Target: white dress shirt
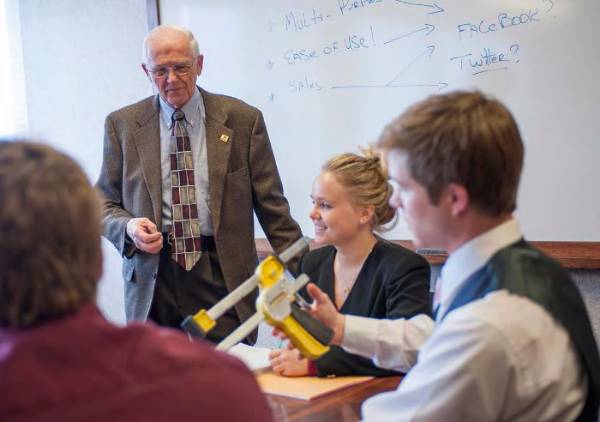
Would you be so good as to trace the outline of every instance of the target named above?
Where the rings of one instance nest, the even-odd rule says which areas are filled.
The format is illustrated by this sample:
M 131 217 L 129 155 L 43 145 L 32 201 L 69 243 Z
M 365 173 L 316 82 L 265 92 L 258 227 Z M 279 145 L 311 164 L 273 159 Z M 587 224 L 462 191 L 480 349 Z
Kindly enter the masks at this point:
M 371 357 L 380 365 L 390 368 L 405 368 L 418 353 L 418 362 L 405 377 L 396 391 L 380 394 L 365 401 L 362 410 L 365 421 L 400 421 L 411 420 L 440 421 L 493 421 L 500 420 L 523 421 L 569 421 L 575 419 L 583 408 L 587 394 L 587 379 L 567 331 L 541 306 L 526 298 L 511 294 L 505 290 L 494 291 L 484 297 L 454 310 L 441 319 L 468 277 L 483 266 L 497 251 L 519 240 L 522 236 L 517 221 L 510 220 L 464 244 L 450 256 L 442 270 L 440 304 L 437 326 L 424 315 L 408 320 L 371 320 L 347 316 L 342 347 L 351 352 Z

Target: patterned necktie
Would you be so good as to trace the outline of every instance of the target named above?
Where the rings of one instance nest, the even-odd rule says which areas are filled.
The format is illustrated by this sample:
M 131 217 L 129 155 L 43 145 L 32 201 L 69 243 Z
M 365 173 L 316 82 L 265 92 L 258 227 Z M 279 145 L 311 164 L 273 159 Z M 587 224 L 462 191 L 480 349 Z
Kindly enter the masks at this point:
M 200 224 L 198 218 L 196 199 L 193 158 L 190 140 L 186 127 L 185 116 L 181 110 L 175 110 L 172 116 L 172 136 L 170 160 L 171 164 L 172 216 L 172 231 L 171 258 L 187 271 L 191 270 L 198 261 L 201 255 Z

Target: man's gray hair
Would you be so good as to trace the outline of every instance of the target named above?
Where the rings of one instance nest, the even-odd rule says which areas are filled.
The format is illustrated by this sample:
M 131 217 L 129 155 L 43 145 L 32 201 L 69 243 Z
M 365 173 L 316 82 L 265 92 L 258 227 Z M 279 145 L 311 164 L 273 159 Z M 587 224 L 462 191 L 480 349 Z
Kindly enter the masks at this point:
M 179 32 L 185 35 L 189 40 L 190 53 L 194 58 L 200 55 L 199 45 L 192 32 L 186 28 L 180 26 L 170 25 L 159 25 L 150 31 L 145 37 L 143 41 L 142 52 L 142 62 L 147 63 L 149 59 L 149 53 L 148 42 L 151 37 L 158 32 L 166 30 L 170 30 Z

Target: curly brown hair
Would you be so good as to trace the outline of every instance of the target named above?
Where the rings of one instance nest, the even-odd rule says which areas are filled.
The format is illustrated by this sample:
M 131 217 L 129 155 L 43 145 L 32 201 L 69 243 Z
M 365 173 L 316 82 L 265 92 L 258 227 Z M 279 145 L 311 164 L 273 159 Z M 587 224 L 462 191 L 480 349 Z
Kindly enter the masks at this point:
M 0 142 L 0 231 L 2 238 L 0 245 L 0 326 L 15 328 L 29 327 L 74 312 L 83 304 L 93 300 L 102 265 L 101 246 L 100 203 L 98 196 L 80 167 L 70 158 L 45 145 L 15 140 Z

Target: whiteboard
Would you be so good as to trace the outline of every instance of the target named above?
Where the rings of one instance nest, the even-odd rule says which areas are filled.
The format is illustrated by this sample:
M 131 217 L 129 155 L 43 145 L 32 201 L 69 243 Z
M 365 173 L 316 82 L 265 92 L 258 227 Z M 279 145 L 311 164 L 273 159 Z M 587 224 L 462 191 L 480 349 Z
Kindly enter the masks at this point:
M 92 182 L 97 180 L 102 161 L 104 122 L 106 115 L 112 111 L 151 95 L 152 89 L 140 66 L 142 41 L 148 29 L 146 0 L 20 0 L 12 6 L 19 8 L 24 76 L 26 81 L 28 125 L 34 139 L 47 140 L 52 146 L 67 153 L 83 167 Z M 121 269 L 122 258 L 110 242 L 103 238 L 103 276 L 98 286 L 97 301 L 100 308 L 111 321 L 121 324 L 125 323 L 123 284 Z
M 600 41 L 595 18 L 600 11 L 600 4 L 593 0 L 439 0 L 436 4 L 427 0 L 406 1 L 394 0 L 218 1 L 164 0 L 160 2 L 161 23 L 184 25 L 193 31 L 205 56 L 204 69 L 198 83 L 208 90 L 238 97 L 263 111 L 292 213 L 308 236 L 314 232 L 309 217 L 311 184 L 323 162 L 336 153 L 355 151 L 377 139 L 384 125 L 413 103 L 432 94 L 463 88 L 479 88 L 504 102 L 516 116 L 527 150 L 516 213 L 529 240 L 600 241 L 600 192 L 597 166 L 600 159 L 600 82 Z M 411 238 L 405 225 L 401 223 L 386 237 Z

